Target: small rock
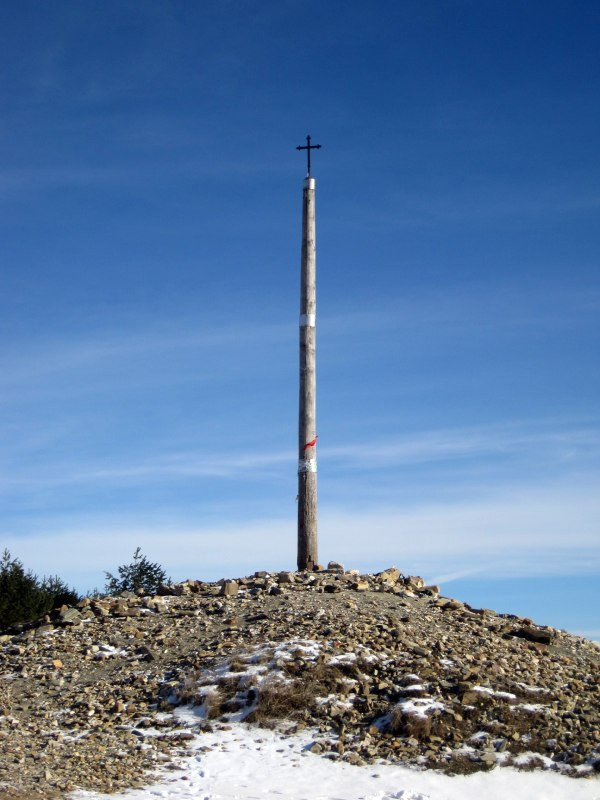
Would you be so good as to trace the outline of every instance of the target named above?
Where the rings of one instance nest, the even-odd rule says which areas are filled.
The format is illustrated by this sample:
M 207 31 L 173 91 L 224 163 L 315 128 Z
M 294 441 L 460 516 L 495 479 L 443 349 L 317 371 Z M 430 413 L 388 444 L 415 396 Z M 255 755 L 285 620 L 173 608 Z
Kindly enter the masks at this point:
M 440 593 L 441 589 L 439 585 L 426 585 L 418 589 L 420 594 L 431 595 L 437 595 Z
M 278 573 L 277 579 L 280 584 L 291 584 L 295 583 L 295 577 L 293 573 L 289 572 L 281 571 L 283 572 Z
M 530 626 L 524 626 L 513 632 L 514 636 L 533 642 L 543 644 L 550 644 L 554 637 L 554 632 L 548 629 L 541 630 Z
M 233 580 L 225 580 L 222 584 L 220 592 L 220 596 L 233 596 L 237 595 L 239 590 L 239 586 L 237 582 Z
M 382 583 L 386 583 L 392 585 L 397 583 L 401 576 L 401 573 L 399 569 L 395 567 L 391 567 L 378 574 L 378 580 Z
M 71 625 L 79 623 L 82 619 L 82 615 L 78 609 L 74 607 L 67 607 L 62 609 L 59 613 L 59 619 L 62 624 L 67 625 Z

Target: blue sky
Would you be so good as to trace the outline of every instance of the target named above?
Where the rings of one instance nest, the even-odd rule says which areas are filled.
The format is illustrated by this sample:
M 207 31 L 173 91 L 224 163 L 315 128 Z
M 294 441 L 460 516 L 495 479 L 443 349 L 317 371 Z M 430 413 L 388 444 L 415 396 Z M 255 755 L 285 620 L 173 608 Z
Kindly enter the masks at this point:
M 599 345 L 600 7 L 595 2 L 373 2 L 120 2 L 7 0 L 0 7 L 0 543 L 39 573 L 59 573 L 82 591 L 97 586 L 139 546 L 175 579 L 219 577 L 295 566 L 298 290 L 303 156 L 293 149 L 309 134 L 324 146 L 312 159 L 317 184 L 318 388 L 320 555 L 366 571 L 391 565 L 442 583 L 445 594 L 599 637 Z

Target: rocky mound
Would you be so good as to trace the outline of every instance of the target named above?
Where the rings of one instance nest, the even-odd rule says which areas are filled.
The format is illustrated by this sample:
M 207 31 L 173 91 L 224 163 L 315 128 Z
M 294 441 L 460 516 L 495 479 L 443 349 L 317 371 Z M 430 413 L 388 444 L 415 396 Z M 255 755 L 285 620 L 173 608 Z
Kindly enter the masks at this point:
M 83 600 L 76 608 L 65 607 L 35 624 L 0 634 L 0 797 L 60 797 L 76 787 L 107 791 L 142 785 L 144 774 L 181 753 L 196 732 L 237 720 L 279 726 L 286 732 L 314 728 L 312 751 L 356 764 L 386 760 L 455 772 L 489 769 L 499 765 L 559 770 L 574 777 L 590 776 L 600 766 L 600 692 L 598 678 L 600 651 L 592 642 L 513 616 L 475 608 L 439 595 L 439 589 L 391 568 L 376 575 L 358 575 L 332 563 L 326 572 L 258 574 L 248 578 L 211 584 L 195 581 L 160 588 L 158 595 Z M 177 716 L 177 707 L 188 702 L 198 706 L 197 722 L 192 729 Z

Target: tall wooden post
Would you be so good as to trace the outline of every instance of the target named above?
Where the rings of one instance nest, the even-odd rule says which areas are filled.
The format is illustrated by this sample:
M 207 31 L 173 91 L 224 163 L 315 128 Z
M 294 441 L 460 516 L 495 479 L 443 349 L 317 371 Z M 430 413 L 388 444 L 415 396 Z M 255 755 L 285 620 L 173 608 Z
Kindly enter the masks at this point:
M 300 352 L 299 373 L 299 442 L 298 465 L 298 551 L 297 562 L 299 570 L 313 569 L 318 562 L 317 545 L 317 469 L 316 446 L 316 271 L 315 214 L 315 179 L 310 176 L 310 153 L 311 145 L 308 136 L 308 149 L 309 171 L 303 185 L 301 276 L 299 335 Z

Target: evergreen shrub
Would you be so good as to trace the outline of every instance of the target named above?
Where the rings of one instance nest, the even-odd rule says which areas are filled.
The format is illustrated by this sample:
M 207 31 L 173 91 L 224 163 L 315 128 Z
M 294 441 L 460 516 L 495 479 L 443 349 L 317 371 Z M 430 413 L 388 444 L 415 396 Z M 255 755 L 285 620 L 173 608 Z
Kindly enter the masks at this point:
M 146 556 L 142 554 L 141 548 L 137 547 L 134 553 L 132 562 L 118 567 L 118 578 L 109 572 L 105 572 L 106 580 L 105 593 L 116 597 L 124 591 L 135 592 L 142 591 L 146 594 L 155 594 L 159 585 L 167 582 L 166 573 L 160 564 L 148 560 Z
M 79 595 L 57 576 L 44 577 L 40 580 L 33 572 L 25 570 L 23 563 L 13 557 L 6 548 L 0 561 L 0 630 L 18 623 L 26 623 L 34 620 L 63 604 L 74 605 L 80 600 Z

